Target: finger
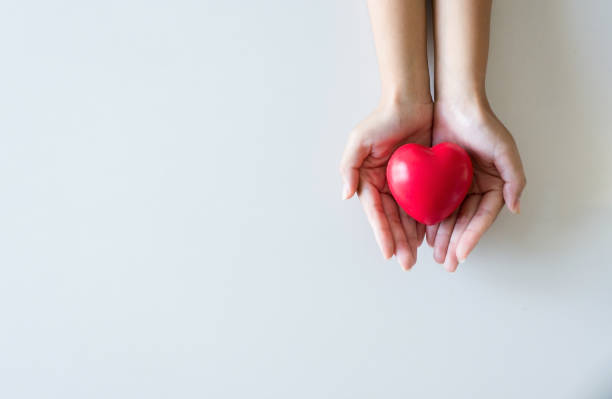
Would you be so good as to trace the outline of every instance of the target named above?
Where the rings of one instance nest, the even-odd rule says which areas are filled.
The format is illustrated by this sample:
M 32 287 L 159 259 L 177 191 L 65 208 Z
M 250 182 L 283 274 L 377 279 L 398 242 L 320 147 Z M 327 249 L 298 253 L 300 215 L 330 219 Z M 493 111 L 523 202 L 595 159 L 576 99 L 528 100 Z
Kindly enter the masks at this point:
M 394 241 L 387 217 L 384 211 L 380 193 L 375 187 L 368 183 L 362 185 L 360 190 L 359 197 L 369 222 L 373 230 L 377 242 L 385 258 L 388 259 L 394 254 Z
M 501 146 L 495 157 L 495 165 L 504 181 L 503 192 L 503 197 L 506 204 L 513 213 L 520 213 L 520 196 L 526 184 L 526 179 L 518 150 L 515 143 L 513 142 Z
M 417 227 L 417 247 L 421 245 L 423 241 L 425 234 L 425 225 L 422 224 L 415 221 L 415 223 Z
M 435 241 L 436 234 L 439 227 L 439 223 L 438 223 L 434 225 L 427 225 L 426 228 L 426 239 L 429 246 L 433 248 Z
M 481 200 L 475 213 L 466 227 L 458 242 L 457 247 L 456 254 L 459 262 L 463 262 L 476 245 L 484 233 L 491 225 L 499 213 L 503 205 L 503 197 L 500 191 L 495 190 L 485 193 Z
M 435 237 L 434 248 L 434 260 L 440 264 L 444 263 L 450 239 L 455 223 L 457 216 L 457 210 L 451 215 L 441 222 Z
M 340 172 L 343 179 L 343 185 L 342 198 L 347 199 L 353 196 L 358 187 L 359 181 L 359 170 L 364 160 L 368 155 L 370 151 L 370 147 L 362 144 L 362 142 L 357 138 L 357 134 L 353 132 L 350 137 L 346 146 L 340 165 Z
M 411 266 L 413 266 L 417 259 L 417 249 L 419 245 L 418 238 L 417 226 L 417 222 L 408 215 L 403 209 L 399 208 L 400 217 L 405 234 L 408 241 L 409 246 L 411 253 L 413 261 Z
M 414 265 L 414 257 L 407 237 L 398 211 L 398 206 L 391 196 L 387 195 L 382 195 L 383 208 L 389 223 L 393 237 L 395 246 L 395 254 L 401 266 L 404 270 L 408 270 Z
M 480 195 L 469 195 L 464 201 L 459 211 L 452 233 L 444 264 L 445 269 L 450 272 L 454 272 L 458 265 L 458 259 L 456 253 L 457 244 L 462 234 L 473 216 L 476 212 L 480 199 Z

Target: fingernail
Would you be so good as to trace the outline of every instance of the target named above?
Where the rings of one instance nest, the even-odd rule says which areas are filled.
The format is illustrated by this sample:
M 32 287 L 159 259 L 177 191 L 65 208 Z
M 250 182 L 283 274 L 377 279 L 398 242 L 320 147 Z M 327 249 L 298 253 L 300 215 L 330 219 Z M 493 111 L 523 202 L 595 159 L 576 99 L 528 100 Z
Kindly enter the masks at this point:
M 348 199 L 349 192 L 349 188 L 347 184 L 348 183 L 344 183 L 343 185 L 342 194 L 342 199 L 344 200 Z
M 464 258 L 458 258 L 458 263 L 460 264 L 464 263 L 466 259 Z

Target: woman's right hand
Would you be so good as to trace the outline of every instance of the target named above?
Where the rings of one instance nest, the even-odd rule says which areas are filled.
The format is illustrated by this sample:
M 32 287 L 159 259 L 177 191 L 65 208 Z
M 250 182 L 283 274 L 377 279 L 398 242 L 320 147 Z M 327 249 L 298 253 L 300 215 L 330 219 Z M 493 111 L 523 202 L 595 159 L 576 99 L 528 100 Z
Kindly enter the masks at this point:
M 425 226 L 417 222 L 405 213 L 392 197 L 386 180 L 386 167 L 393 151 L 400 146 L 407 143 L 415 143 L 427 146 L 431 146 L 433 104 L 410 101 L 395 101 L 379 106 L 351 132 L 341 163 L 340 170 L 344 182 L 342 197 L 347 200 L 357 192 L 378 244 L 385 258 L 389 258 L 395 254 L 401 266 L 407 271 L 415 264 L 417 257 L 417 249 L 423 241 Z

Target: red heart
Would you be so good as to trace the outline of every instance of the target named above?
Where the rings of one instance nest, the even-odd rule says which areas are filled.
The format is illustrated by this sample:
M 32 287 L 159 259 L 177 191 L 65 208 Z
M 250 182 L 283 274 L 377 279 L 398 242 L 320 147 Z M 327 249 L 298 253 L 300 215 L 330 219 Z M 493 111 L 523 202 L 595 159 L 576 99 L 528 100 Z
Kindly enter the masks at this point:
M 436 224 L 450 215 L 461 203 L 465 197 L 471 185 L 473 171 L 470 159 L 466 151 L 456 144 L 445 142 L 429 148 L 416 144 L 407 144 L 400 147 L 395 151 L 388 162 L 386 174 L 389 187 L 393 196 L 398 204 L 412 217 L 419 222 L 429 225 Z

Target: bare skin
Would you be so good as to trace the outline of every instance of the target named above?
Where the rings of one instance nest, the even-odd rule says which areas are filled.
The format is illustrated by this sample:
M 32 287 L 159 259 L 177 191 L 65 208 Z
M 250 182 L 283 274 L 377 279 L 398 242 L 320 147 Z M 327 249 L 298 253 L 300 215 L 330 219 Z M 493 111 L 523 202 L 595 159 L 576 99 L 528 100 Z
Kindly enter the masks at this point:
M 343 198 L 349 198 L 357 192 L 384 258 L 395 255 L 404 270 L 411 268 L 417 260 L 417 251 L 426 229 L 428 243 L 434 247 L 434 259 L 453 272 L 459 263 L 465 259 L 494 220 L 505 202 L 511 211 L 518 213 L 520 208 L 519 197 L 525 185 L 525 178 L 517 148 L 511 135 L 491 110 L 486 96 L 485 81 L 488 52 L 491 2 L 475 0 L 434 0 L 435 60 L 435 104 L 431 99 L 427 64 L 425 0 L 372 0 L 368 2 L 381 74 L 382 94 L 378 107 L 354 129 L 349 138 L 340 167 L 344 183 Z M 468 196 L 454 214 L 437 225 L 425 227 L 408 216 L 394 201 L 387 186 L 385 171 L 390 156 L 396 148 L 408 142 L 429 145 L 445 141 L 455 142 L 467 150 L 474 164 L 474 182 Z
M 454 271 L 459 263 L 464 261 L 493 222 L 505 203 L 512 212 L 520 213 L 520 197 L 526 181 L 518 150 L 511 134 L 498 119 L 489 105 L 485 88 L 486 67 L 488 57 L 491 1 L 473 0 L 466 1 L 444 0 L 434 0 L 435 64 L 435 99 L 432 141 L 434 145 L 440 142 L 449 141 L 461 145 L 471 156 L 474 168 L 474 179 L 469 195 L 455 213 L 437 225 L 427 227 L 427 242 L 434 247 L 434 260 L 443 264 L 448 271 Z
M 381 74 L 382 94 L 378 107 L 351 132 L 342 160 L 340 170 L 344 181 L 343 198 L 348 199 L 357 192 L 384 258 L 395 255 L 403 269 L 410 269 L 416 261 L 417 249 L 423 240 L 425 228 L 407 215 L 396 203 L 390 193 L 386 179 L 386 166 L 393 151 L 398 147 L 409 142 L 430 145 L 433 116 L 433 105 L 430 92 L 426 45 L 426 9 L 424 0 L 372 0 L 368 2 Z

